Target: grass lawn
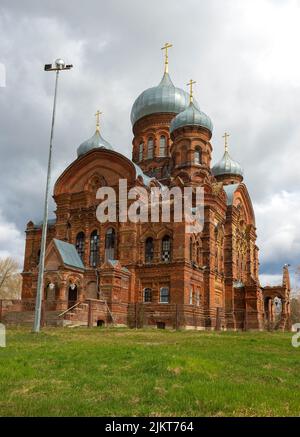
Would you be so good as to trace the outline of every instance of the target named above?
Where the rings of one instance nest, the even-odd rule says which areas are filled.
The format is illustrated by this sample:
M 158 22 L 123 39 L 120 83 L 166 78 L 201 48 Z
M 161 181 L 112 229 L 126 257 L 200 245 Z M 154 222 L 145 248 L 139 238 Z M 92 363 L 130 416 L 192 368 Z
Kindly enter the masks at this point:
M 300 416 L 300 348 L 296 349 L 291 346 L 291 333 L 224 333 L 210 332 L 143 330 L 84 328 L 45 329 L 39 336 L 24 329 L 9 328 L 7 335 L 7 348 L 0 348 L 0 416 L 206 416 Z

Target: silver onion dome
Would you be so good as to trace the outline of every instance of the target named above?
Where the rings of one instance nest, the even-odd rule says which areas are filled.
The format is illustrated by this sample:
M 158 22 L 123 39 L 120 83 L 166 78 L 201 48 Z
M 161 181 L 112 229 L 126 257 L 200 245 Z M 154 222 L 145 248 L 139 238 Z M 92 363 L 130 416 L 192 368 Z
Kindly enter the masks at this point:
M 196 126 L 203 127 L 207 129 L 212 133 L 213 129 L 213 125 L 211 119 L 194 104 L 194 102 L 190 102 L 189 106 L 181 112 L 171 121 L 170 130 L 171 133 L 175 131 L 176 129 L 187 126 Z
M 94 135 L 89 139 L 85 141 L 78 147 L 77 152 L 78 157 L 83 155 L 93 149 L 101 148 L 110 150 L 114 150 L 110 143 L 107 142 L 101 135 L 98 129 L 96 129 L 96 131 Z
M 229 154 L 227 150 L 226 150 L 222 158 L 218 163 L 213 166 L 212 170 L 213 176 L 234 175 L 243 177 L 244 173 L 242 166 L 236 161 L 233 160 Z
M 144 116 L 156 113 L 173 113 L 178 114 L 188 107 L 189 103 L 189 94 L 183 90 L 174 86 L 168 73 L 165 72 L 161 81 L 158 86 L 150 88 L 142 92 L 134 103 L 131 112 L 131 123 L 133 125 Z M 198 106 L 196 101 L 194 106 Z

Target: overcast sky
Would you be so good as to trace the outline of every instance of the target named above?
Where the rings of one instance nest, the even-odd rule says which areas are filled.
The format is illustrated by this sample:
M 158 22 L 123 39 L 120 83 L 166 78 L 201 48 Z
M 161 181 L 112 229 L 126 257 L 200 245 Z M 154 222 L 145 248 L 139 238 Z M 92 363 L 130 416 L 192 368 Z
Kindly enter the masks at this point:
M 300 262 L 300 170 L 300 59 L 299 52 L 300 30 L 300 0 L 128 0 L 42 1 L 0 0 L 0 72 L 6 70 L 6 87 L 0 87 L 0 256 L 12 255 L 22 262 L 24 250 L 24 230 L 28 220 L 38 221 L 42 215 L 54 80 L 54 74 L 43 72 L 43 65 L 61 56 L 75 68 L 61 74 L 54 146 L 54 181 L 68 164 L 74 160 L 78 145 L 93 134 L 95 123 L 94 114 L 98 108 L 102 111 L 102 134 L 120 152 L 131 158 L 132 131 L 130 121 L 131 107 L 136 97 L 145 89 L 159 83 L 163 72 L 162 45 L 169 40 L 174 46 L 170 51 L 170 75 L 175 85 L 183 88 L 190 78 L 196 80 L 195 96 L 203 111 L 209 115 L 214 123 L 213 146 L 213 163 L 222 157 L 223 149 L 222 135 L 226 129 L 230 134 L 230 154 L 244 166 L 245 180 L 253 200 L 257 223 L 258 243 L 260 247 L 261 275 L 262 284 L 280 282 L 283 263 L 290 263 L 294 269 Z

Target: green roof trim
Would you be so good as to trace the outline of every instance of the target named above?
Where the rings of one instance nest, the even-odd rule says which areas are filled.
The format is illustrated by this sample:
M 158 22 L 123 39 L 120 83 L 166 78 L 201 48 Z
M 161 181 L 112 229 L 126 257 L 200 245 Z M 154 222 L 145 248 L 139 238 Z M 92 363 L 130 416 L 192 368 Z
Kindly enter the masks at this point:
M 82 261 L 74 245 L 57 239 L 53 239 L 54 243 L 61 257 L 64 264 L 68 266 L 77 268 L 81 269 L 85 269 Z

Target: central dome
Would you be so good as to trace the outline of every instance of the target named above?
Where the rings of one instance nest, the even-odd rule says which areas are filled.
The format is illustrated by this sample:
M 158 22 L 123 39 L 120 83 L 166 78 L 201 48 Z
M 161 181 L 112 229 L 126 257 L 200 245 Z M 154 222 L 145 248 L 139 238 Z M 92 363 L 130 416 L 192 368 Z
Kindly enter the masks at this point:
M 177 114 L 186 109 L 189 105 L 190 98 L 188 93 L 181 89 L 174 86 L 168 73 L 164 73 L 164 75 L 158 86 L 150 88 L 141 93 L 134 103 L 131 112 L 131 121 L 133 125 L 144 116 L 156 113 L 173 113 Z M 196 102 L 194 102 L 196 107 L 198 106 Z

